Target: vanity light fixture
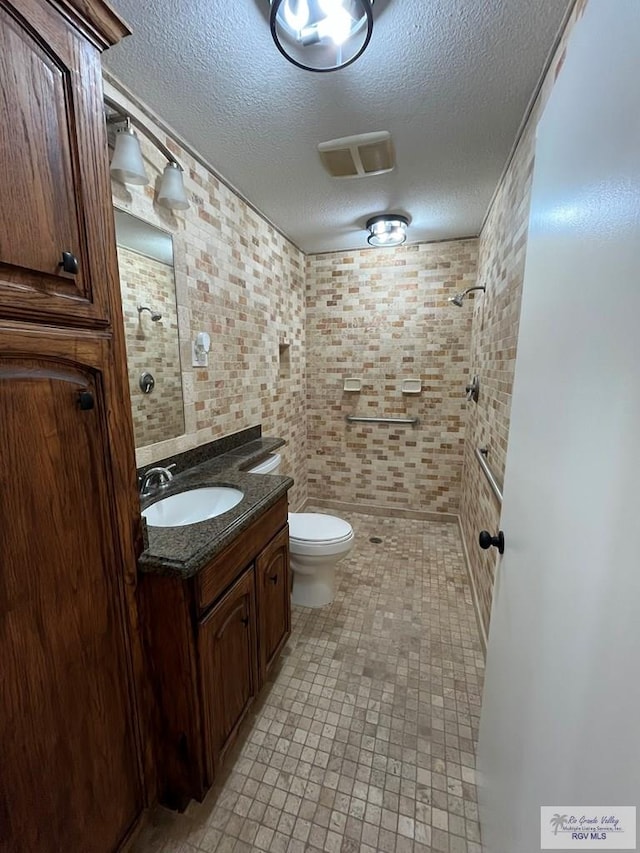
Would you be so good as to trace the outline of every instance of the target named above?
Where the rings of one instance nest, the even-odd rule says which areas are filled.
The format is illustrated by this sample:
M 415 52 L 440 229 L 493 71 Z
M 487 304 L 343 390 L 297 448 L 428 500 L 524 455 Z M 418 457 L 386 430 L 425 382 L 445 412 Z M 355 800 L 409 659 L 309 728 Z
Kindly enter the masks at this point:
M 326 72 L 340 69 L 354 62 L 364 51 L 370 41 L 373 29 L 373 19 L 372 8 L 374 0 L 271 0 L 270 24 L 272 36 L 277 47 L 287 60 L 302 69 L 318 72 Z
M 179 164 L 172 159 L 165 167 L 158 194 L 158 203 L 163 206 L 172 210 L 183 210 L 188 209 L 190 205 L 185 190 L 183 182 L 183 171 Z
M 370 232 L 367 239 L 369 244 L 375 247 L 390 247 L 402 245 L 406 240 L 406 232 L 409 222 L 408 218 L 402 215 L 390 214 L 382 214 L 371 218 L 366 222 L 366 229 Z
M 144 165 L 138 138 L 131 126 L 130 118 L 126 116 L 125 125 L 116 131 L 115 146 L 110 168 L 112 176 L 121 183 L 144 186 L 148 184 L 149 180 Z
M 142 157 L 139 140 L 132 126 L 134 121 L 125 110 L 109 97 L 105 96 L 104 101 L 109 111 L 106 120 L 108 126 L 117 126 L 114 151 L 110 167 L 112 177 L 122 183 L 142 186 L 149 183 Z M 190 207 L 183 183 L 183 169 L 169 150 L 154 134 L 140 123 L 136 121 L 136 128 L 145 135 L 163 155 L 168 162 L 164 169 L 157 197 L 157 203 L 171 210 L 184 210 Z

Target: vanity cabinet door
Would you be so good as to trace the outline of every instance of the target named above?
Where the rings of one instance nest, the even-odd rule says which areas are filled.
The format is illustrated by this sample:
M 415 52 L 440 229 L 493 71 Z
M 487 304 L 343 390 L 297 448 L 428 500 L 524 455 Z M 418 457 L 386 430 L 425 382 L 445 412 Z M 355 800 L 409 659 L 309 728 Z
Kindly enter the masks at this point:
M 234 740 L 240 724 L 250 705 L 257 689 L 254 572 L 252 565 L 199 625 L 199 647 L 200 671 L 205 723 L 205 746 L 209 783 L 213 782 L 214 774 L 227 749 Z
M 3 193 L 0 208 L 0 315 L 9 318 L 41 321 L 45 318 L 61 325 L 105 326 L 109 323 L 108 292 L 118 286 L 114 275 L 115 247 L 108 178 L 101 73 L 96 48 L 55 9 L 53 4 L 27 0 L 17 3 L 0 0 L 0 184 Z
M 256 560 L 256 576 L 258 619 L 258 646 L 260 677 L 261 684 L 265 680 L 282 647 L 290 635 L 291 625 L 291 603 L 289 573 L 289 539 L 288 526 L 284 527 L 261 553 Z
M 103 367 L 109 358 L 109 342 L 53 334 L 50 329 L 33 327 L 31 335 L 0 327 L 4 350 L 0 355 L 0 457 L 3 461 L 0 495 L 0 849 L 4 853 L 115 850 L 142 810 L 143 798 L 137 752 L 135 707 L 130 677 L 131 660 L 122 604 L 124 574 L 112 508 L 116 496 L 104 450 L 107 443 L 107 410 Z

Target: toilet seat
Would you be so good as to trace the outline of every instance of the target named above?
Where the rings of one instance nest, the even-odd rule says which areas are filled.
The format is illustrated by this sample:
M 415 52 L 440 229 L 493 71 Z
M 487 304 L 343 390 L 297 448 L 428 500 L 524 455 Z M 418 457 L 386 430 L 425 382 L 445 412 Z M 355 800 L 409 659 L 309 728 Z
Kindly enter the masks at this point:
M 353 529 L 350 524 L 342 519 L 332 516 L 319 513 L 288 513 L 290 541 L 290 552 L 294 554 L 313 556 L 318 554 L 327 555 L 339 554 L 349 550 L 354 537 Z

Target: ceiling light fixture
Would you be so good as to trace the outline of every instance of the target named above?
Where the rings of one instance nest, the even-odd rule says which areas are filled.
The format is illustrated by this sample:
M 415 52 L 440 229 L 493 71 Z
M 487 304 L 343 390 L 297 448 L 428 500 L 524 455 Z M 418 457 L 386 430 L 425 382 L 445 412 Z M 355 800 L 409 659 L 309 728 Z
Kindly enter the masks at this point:
M 375 247 L 389 247 L 402 245 L 406 239 L 406 232 L 409 222 L 408 218 L 404 216 L 393 214 L 383 214 L 369 219 L 366 224 L 366 228 L 369 232 L 368 243 Z
M 110 170 L 112 177 L 121 183 L 143 186 L 149 183 L 144 164 L 138 138 L 132 127 L 133 120 L 124 109 L 106 95 L 104 101 L 110 112 L 106 117 L 107 124 L 117 126 L 113 156 L 111 161 Z M 172 210 L 185 210 L 190 206 L 183 182 L 183 169 L 169 150 L 155 135 L 140 123 L 136 122 L 137 128 L 149 139 L 168 161 L 161 180 L 157 198 L 158 204 Z
M 372 8 L 374 0 L 271 0 L 270 24 L 272 36 L 280 52 L 292 63 L 302 69 L 319 72 L 333 71 L 353 63 L 363 52 L 369 43 L 373 28 Z

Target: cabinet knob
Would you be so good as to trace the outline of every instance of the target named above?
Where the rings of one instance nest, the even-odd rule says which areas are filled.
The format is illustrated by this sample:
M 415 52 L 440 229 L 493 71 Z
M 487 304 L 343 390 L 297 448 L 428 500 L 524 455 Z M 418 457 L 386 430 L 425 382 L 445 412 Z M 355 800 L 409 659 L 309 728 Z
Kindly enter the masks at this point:
M 95 404 L 94 397 L 92 393 L 88 391 L 78 392 L 78 405 L 81 410 L 85 411 L 93 409 Z
M 488 531 L 482 530 L 479 535 L 479 544 L 482 549 L 486 550 L 492 546 L 497 548 L 500 554 L 504 554 L 505 541 L 503 531 L 499 531 L 497 535 L 493 537 Z
M 79 270 L 79 266 L 77 258 L 72 253 L 67 251 L 62 251 L 62 259 L 58 265 L 62 268 L 64 272 L 72 274 L 77 274 Z
M 248 626 L 249 622 L 249 618 L 247 617 L 243 617 L 240 621 L 244 626 Z
M 269 576 L 269 580 L 274 584 L 276 584 L 278 580 L 278 575 L 276 574 Z

